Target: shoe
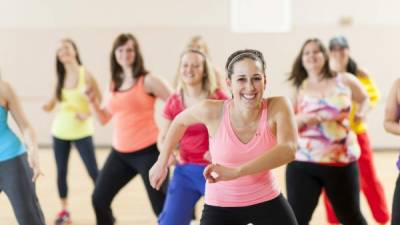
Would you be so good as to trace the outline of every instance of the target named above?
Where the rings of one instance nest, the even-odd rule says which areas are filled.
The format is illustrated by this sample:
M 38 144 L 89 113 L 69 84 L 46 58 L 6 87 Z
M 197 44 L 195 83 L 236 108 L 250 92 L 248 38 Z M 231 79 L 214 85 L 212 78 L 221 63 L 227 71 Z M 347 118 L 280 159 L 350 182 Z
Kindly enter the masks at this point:
M 71 220 L 69 212 L 66 210 L 62 210 L 62 211 L 58 213 L 57 217 L 54 224 L 57 225 L 67 225 L 72 223 Z
M 190 225 L 199 225 L 199 222 L 195 221 L 196 220 L 191 220 Z

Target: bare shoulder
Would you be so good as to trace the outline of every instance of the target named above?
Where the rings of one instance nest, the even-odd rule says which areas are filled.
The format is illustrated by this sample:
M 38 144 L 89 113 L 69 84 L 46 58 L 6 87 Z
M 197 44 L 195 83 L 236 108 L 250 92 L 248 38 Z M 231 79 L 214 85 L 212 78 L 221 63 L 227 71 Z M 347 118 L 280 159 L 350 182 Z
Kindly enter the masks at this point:
M 151 73 L 149 73 L 145 75 L 144 78 L 144 82 L 147 83 L 151 83 L 155 81 L 158 81 L 159 79 L 157 76 Z
M 143 80 L 145 87 L 150 88 L 148 89 L 151 90 L 150 86 L 151 87 L 155 86 L 153 85 L 158 85 L 160 82 L 160 78 L 157 76 L 153 74 L 149 73 L 145 75 L 144 76 L 144 82 Z
M 12 89 L 11 85 L 7 82 L 2 80 L 0 80 L 0 93 L 2 96 L 6 96 L 10 94 L 9 93 L 13 90 Z
M 208 99 L 199 103 L 197 107 L 198 107 L 199 110 L 203 111 L 206 115 L 207 118 L 213 119 L 218 118 L 220 117 L 223 110 L 224 104 L 224 100 L 216 100 Z
M 12 96 L 13 91 L 12 87 L 8 82 L 1 80 L 0 81 L 0 104 L 5 104 L 7 105 L 10 100 L 10 99 Z
M 400 78 L 397 78 L 393 83 L 392 87 L 392 91 L 390 92 L 394 93 L 397 99 L 400 99 Z
M 400 78 L 397 78 L 394 82 L 393 86 L 398 89 L 400 88 Z
M 7 85 L 6 82 L 5 82 L 1 80 L 0 81 L 0 105 L 1 103 L 1 102 L 5 101 L 7 91 L 6 90 L 7 86 L 6 88 Z
M 341 73 L 338 73 L 339 78 L 340 78 L 345 85 L 349 86 L 353 86 L 357 84 L 358 83 L 359 83 L 358 79 L 353 75 L 349 73 L 345 72 Z
M 364 78 L 369 78 L 370 76 L 369 77 L 369 72 L 368 72 L 363 69 L 358 69 L 357 74 L 355 74 L 359 77 Z
M 340 72 L 342 73 L 338 73 L 337 76 L 338 76 L 343 80 L 345 81 L 352 80 L 356 79 L 355 76 L 347 72 Z
M 288 98 L 283 96 L 273 96 L 275 97 L 270 97 L 266 99 L 267 101 L 267 105 L 268 111 L 278 111 L 283 109 L 291 107 L 290 106 L 290 102 Z
M 267 98 L 267 106 L 269 118 L 274 119 L 278 118 L 281 114 L 282 115 L 286 117 L 290 112 L 292 106 L 288 98 L 283 96 L 274 96 L 276 97 L 271 97 Z

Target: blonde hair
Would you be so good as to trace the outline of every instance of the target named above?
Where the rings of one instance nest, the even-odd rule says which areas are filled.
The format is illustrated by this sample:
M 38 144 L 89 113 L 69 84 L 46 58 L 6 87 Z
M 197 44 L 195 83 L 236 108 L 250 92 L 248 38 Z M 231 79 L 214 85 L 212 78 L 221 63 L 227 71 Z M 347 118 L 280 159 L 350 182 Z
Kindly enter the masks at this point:
M 203 53 L 207 56 L 210 57 L 209 54 L 209 50 L 207 45 L 205 41 L 202 36 L 198 35 L 196 35 L 191 38 L 186 46 L 186 49 L 192 49 L 197 50 Z M 196 45 L 196 49 L 195 47 Z
M 208 95 L 213 95 L 218 88 L 216 76 L 214 69 L 211 64 L 207 56 L 202 52 L 198 50 L 194 49 L 186 49 L 181 55 L 179 64 L 174 84 L 178 92 L 186 89 L 186 85 L 184 83 L 181 78 L 180 69 L 182 63 L 182 59 L 185 54 L 190 53 L 194 53 L 202 56 L 203 60 L 203 66 L 204 74 L 202 82 L 202 89 L 206 91 L 207 91 Z

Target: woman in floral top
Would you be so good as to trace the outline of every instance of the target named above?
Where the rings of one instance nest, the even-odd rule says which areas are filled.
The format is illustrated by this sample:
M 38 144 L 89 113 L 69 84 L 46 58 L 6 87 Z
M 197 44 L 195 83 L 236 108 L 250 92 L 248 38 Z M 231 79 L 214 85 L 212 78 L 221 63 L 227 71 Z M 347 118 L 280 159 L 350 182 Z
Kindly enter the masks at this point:
M 347 225 L 362 225 L 367 224 L 360 211 L 359 194 L 358 171 L 356 162 L 360 154 L 356 138 L 349 125 L 349 114 L 351 109 L 352 101 L 357 102 L 360 106 L 355 115 L 357 119 L 361 119 L 365 115 L 368 105 L 367 95 L 358 80 L 353 76 L 346 73 L 334 73 L 329 68 L 329 61 L 327 51 L 319 39 L 309 39 L 304 44 L 296 59 L 289 79 L 295 88 L 294 104 L 299 133 L 299 140 L 296 160 L 287 166 L 286 176 L 288 200 L 294 211 L 300 225 L 307 225 L 317 204 L 321 190 L 325 190 L 341 223 Z

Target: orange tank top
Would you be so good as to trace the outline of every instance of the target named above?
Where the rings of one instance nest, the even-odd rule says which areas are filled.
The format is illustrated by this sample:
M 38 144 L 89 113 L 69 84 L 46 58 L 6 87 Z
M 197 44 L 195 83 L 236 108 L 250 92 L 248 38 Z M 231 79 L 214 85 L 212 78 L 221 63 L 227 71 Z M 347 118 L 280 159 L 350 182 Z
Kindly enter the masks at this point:
M 144 88 L 144 76 L 141 76 L 133 86 L 129 90 L 123 91 L 111 91 L 110 98 L 106 106 L 107 110 L 112 116 L 114 121 L 113 138 L 112 144 L 115 149 L 120 152 L 127 153 L 138 151 L 157 142 L 158 129 L 154 119 L 155 101 L 155 97 L 148 94 Z

